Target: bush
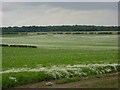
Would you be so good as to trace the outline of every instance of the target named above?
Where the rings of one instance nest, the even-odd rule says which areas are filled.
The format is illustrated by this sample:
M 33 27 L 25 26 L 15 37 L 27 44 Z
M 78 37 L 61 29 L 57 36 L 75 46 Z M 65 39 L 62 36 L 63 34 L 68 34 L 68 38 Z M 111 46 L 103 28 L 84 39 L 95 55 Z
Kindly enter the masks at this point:
M 47 81 L 46 86 L 53 86 L 53 83 L 52 82 L 48 82 Z

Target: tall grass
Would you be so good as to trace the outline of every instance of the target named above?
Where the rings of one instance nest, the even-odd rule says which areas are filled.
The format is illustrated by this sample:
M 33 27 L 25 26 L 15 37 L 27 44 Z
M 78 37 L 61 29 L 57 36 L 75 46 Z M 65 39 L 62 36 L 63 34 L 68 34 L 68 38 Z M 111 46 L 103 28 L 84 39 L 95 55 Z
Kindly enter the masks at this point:
M 7 70 L 0 73 L 4 74 L 3 75 L 3 80 L 2 85 L 3 83 L 3 88 L 7 88 L 15 86 L 22 85 L 28 83 L 34 82 L 43 81 L 54 79 L 68 78 L 78 76 L 76 77 L 81 76 L 97 75 L 107 73 L 120 71 L 120 65 L 116 64 L 89 64 L 87 65 L 74 65 L 72 66 L 68 65 L 64 65 L 48 67 L 39 67 L 32 69 L 28 68 L 24 68 L 23 70 L 23 68 Z

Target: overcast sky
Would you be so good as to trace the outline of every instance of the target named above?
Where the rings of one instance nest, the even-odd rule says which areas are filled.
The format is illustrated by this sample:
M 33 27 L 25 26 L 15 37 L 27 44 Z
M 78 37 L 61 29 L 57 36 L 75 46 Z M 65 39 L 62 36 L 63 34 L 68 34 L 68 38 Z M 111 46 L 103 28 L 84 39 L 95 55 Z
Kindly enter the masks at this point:
M 118 9 L 117 2 L 79 2 L 50 2 L 52 3 L 44 2 L 45 3 L 41 2 L 3 2 L 2 5 L 2 13 L 0 10 L 0 15 L 2 15 L 2 26 L 14 26 L 39 25 L 73 25 L 77 24 L 82 25 L 118 25 Z

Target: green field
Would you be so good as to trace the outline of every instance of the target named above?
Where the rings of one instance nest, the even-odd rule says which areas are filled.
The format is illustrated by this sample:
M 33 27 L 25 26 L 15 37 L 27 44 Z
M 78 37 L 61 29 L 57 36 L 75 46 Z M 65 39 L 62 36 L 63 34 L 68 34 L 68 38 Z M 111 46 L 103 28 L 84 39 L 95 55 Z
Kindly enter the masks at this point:
M 2 47 L 2 66 L 3 72 L 2 70 L 3 76 L 3 88 L 6 88 L 33 82 L 47 80 L 58 78 L 68 77 L 80 75 L 84 75 L 83 76 L 91 74 L 98 74 L 116 71 L 118 70 L 118 65 L 116 65 L 118 62 L 118 35 L 98 35 L 94 34 L 92 35 L 88 34 L 80 35 L 71 35 L 73 34 L 67 35 L 62 34 L 64 35 L 55 34 L 57 35 L 49 34 L 47 35 L 18 35 L 20 36 L 14 35 L 7 35 L 3 36 L 2 41 L 2 43 L 20 45 L 18 44 L 27 45 L 34 45 L 38 47 L 39 48 L 30 48 L 10 47 Z M 80 74 L 79 72 L 81 68 L 84 73 Z M 73 69 L 77 69 L 77 73 L 75 74 L 74 70 Z M 96 70 L 93 71 L 99 71 L 97 72 L 93 72 L 92 68 Z M 85 66 L 79 66 L 81 65 L 87 65 Z M 73 68 L 69 70 L 67 69 L 71 68 L 71 67 Z M 89 70 L 89 67 L 91 67 L 91 70 Z M 72 75 L 67 75 L 70 73 Z M 55 72 L 54 74 L 53 72 L 54 70 Z M 59 71 L 62 70 L 64 71 Z

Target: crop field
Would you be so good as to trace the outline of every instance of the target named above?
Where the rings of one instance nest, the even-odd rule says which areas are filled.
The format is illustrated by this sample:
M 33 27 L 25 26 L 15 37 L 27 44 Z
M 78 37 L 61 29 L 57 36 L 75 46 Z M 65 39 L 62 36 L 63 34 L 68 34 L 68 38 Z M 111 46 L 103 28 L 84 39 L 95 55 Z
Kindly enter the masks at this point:
M 2 43 L 6 44 L 15 45 L 30 45 L 37 46 L 37 48 L 33 48 L 13 47 L 2 47 L 2 69 L 1 74 L 2 72 L 2 78 L 3 88 L 7 88 L 35 82 L 56 79 L 66 78 L 78 76 L 84 76 L 101 74 L 105 73 L 116 72 L 120 70 L 120 66 L 118 63 L 118 35 L 108 34 L 107 35 L 103 34 L 81 34 L 83 35 L 77 34 L 71 34 L 67 35 L 63 34 L 62 35 L 58 34 L 49 34 L 45 35 L 4 35 L 1 37 L 2 41 Z

